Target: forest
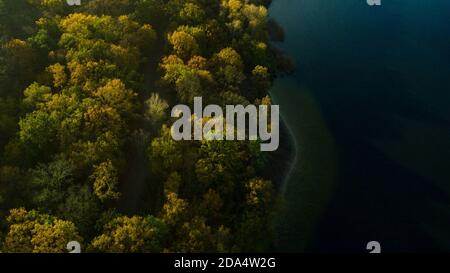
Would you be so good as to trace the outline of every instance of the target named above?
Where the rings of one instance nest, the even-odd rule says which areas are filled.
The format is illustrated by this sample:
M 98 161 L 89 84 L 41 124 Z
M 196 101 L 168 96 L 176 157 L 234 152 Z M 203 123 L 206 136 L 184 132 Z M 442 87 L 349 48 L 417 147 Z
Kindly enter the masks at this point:
M 71 241 L 81 242 L 83 252 L 117 253 L 252 252 L 271 251 L 274 242 L 273 219 L 281 202 L 274 183 L 267 171 L 274 159 L 269 153 L 260 152 L 260 141 L 174 141 L 170 135 L 170 128 L 174 121 L 169 110 L 179 103 L 192 105 L 194 97 L 202 97 L 205 104 L 230 105 L 271 105 L 269 90 L 281 64 L 269 43 L 270 21 L 267 10 L 270 0 L 82 0 L 80 6 L 70 6 L 62 0 L 0 0 L 0 251 L 12 253 L 67 253 L 66 244 Z

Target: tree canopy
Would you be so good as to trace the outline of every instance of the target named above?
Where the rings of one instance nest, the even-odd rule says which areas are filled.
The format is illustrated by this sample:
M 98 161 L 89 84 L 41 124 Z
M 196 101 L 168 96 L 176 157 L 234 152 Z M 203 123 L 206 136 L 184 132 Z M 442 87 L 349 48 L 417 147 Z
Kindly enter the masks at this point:
M 69 241 L 79 241 L 85 250 L 95 252 L 199 252 L 266 251 L 271 247 L 271 217 L 276 207 L 277 191 L 264 170 L 270 167 L 267 158 L 257 149 L 258 143 L 254 141 L 174 141 L 170 135 L 170 128 L 173 123 L 169 109 L 180 103 L 191 105 L 195 96 L 202 96 L 205 102 L 221 105 L 270 103 L 268 92 L 276 72 L 276 61 L 269 46 L 267 1 L 245 0 L 120 0 L 113 1 L 86 0 L 78 7 L 65 5 L 65 1 L 0 0 L 0 248 L 5 252 L 67 252 L 66 246 Z

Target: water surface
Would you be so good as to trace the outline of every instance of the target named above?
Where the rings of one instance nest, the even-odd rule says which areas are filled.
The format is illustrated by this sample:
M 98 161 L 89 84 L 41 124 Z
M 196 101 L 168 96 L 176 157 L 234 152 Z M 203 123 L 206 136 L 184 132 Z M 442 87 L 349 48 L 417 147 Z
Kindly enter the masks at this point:
M 296 73 L 290 78 L 277 81 L 273 93 L 299 146 L 297 160 L 286 186 L 286 215 L 280 219 L 278 245 L 279 251 L 364 251 L 367 241 L 379 240 L 384 251 L 429 251 L 450 250 L 450 24 L 450 0 L 384 0 L 381 7 L 369 7 L 364 0 L 274 0 L 270 13 L 286 30 L 286 42 L 279 46 L 291 56 L 297 65 Z

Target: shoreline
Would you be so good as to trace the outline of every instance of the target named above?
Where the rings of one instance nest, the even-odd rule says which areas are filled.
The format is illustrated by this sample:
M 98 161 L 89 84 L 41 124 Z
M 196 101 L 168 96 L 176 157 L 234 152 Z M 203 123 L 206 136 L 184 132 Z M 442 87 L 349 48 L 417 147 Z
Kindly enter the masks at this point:
M 295 140 L 288 125 L 282 116 L 280 116 L 280 145 L 278 149 L 274 152 L 269 155 L 267 161 L 270 167 L 266 167 L 266 171 L 263 172 L 264 176 L 270 179 L 273 183 L 275 189 L 278 194 L 282 195 L 284 194 L 285 182 L 294 167 L 294 163 L 297 156 L 296 145 Z
M 282 176 L 282 180 L 280 189 L 280 193 L 283 195 L 286 193 L 287 183 L 295 168 L 295 163 L 298 162 L 299 155 L 299 151 L 297 142 L 294 136 L 294 134 L 292 130 L 289 126 L 287 122 L 285 121 L 285 117 L 281 114 L 282 123 L 288 140 L 287 142 L 288 142 L 289 147 L 293 148 L 294 149 L 290 150 L 290 154 L 289 159 L 290 157 L 289 167 L 286 168 L 285 172 Z
M 271 93 L 275 103 L 280 105 L 281 113 L 285 131 L 289 137 L 289 146 L 295 150 L 290 149 L 290 157 L 283 157 L 292 161 L 287 166 L 285 161 L 285 172 L 279 176 L 283 178 L 279 193 L 283 198 L 281 210 L 274 221 L 276 238 L 275 247 L 277 252 L 294 252 L 305 251 L 314 238 L 315 228 L 320 221 L 329 201 L 331 195 L 334 190 L 337 172 L 336 153 L 333 139 L 322 116 L 321 112 L 314 99 L 306 88 L 302 87 L 292 78 L 280 78 L 274 84 Z
M 273 222 L 275 233 L 274 245 L 276 252 L 305 252 L 314 240 L 318 225 L 323 217 L 335 188 L 337 173 L 337 153 L 334 139 L 322 114 L 320 107 L 309 89 L 298 82 L 298 75 L 295 71 L 295 61 L 300 53 L 288 51 L 291 34 L 296 33 L 289 24 L 283 25 L 281 17 L 289 7 L 273 1 L 268 7 L 271 19 L 275 21 L 283 30 L 283 41 L 271 40 L 271 46 L 276 54 L 280 56 L 278 66 L 282 71 L 274 81 L 270 93 L 274 104 L 280 105 L 280 112 L 283 122 L 290 137 L 291 147 L 295 147 L 295 154 L 288 159 L 292 161 L 282 174 L 283 179 L 281 189 L 282 201 L 281 210 L 275 217 Z

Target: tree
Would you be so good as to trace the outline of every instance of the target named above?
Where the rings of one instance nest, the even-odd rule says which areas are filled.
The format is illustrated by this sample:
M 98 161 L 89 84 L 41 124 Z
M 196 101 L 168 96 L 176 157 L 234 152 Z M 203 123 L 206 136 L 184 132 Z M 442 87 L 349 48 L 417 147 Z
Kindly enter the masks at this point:
M 196 57 L 192 58 L 188 65 L 184 64 L 183 60 L 174 55 L 172 55 L 163 59 L 161 66 L 164 70 L 165 73 L 162 79 L 175 89 L 179 101 L 186 103 L 192 103 L 194 97 L 199 96 L 207 95 L 206 90 L 213 90 L 215 83 L 213 77 L 209 71 L 195 68 L 196 65 L 202 66 L 202 57 Z
M 56 149 L 55 142 L 57 145 L 56 136 L 56 126 L 54 118 L 52 116 L 45 112 L 38 110 L 27 115 L 19 121 L 19 138 L 21 142 L 26 148 L 26 155 L 28 155 L 31 160 L 36 160 L 39 156 L 42 161 L 50 157 Z
M 182 69 L 180 75 L 176 81 L 175 85 L 178 97 L 179 97 L 180 101 L 184 102 L 189 103 L 193 102 L 195 96 L 196 97 L 201 96 L 203 91 L 201 81 L 198 74 L 194 70 L 188 69 Z
M 166 195 L 166 200 L 162 212 L 162 220 L 168 225 L 172 227 L 176 227 L 182 221 L 186 220 L 187 214 L 188 202 L 180 198 L 179 198 L 177 194 L 169 191 Z
M 67 75 L 65 71 L 65 66 L 58 63 L 55 64 L 48 67 L 48 71 L 52 74 L 53 78 L 53 86 L 57 88 L 61 88 L 66 84 L 67 80 Z
M 96 222 L 100 213 L 100 206 L 98 200 L 92 191 L 91 187 L 87 185 L 80 186 L 79 184 L 68 189 L 67 188 L 65 200 L 58 205 L 58 216 L 74 223 L 78 228 L 83 237 L 88 238 L 94 235 L 94 231 L 92 228 Z
M 219 193 L 229 195 L 233 193 L 236 188 L 238 179 L 246 176 L 247 168 L 251 167 L 251 163 L 248 160 L 244 145 L 242 143 L 235 141 L 210 141 L 204 140 L 199 150 L 199 158 L 196 163 L 195 167 L 195 171 L 197 178 L 202 184 L 204 188 L 211 188 L 216 189 Z
M 89 245 L 89 251 L 114 252 L 214 252 L 243 250 L 262 251 L 270 247 L 270 218 L 275 201 L 273 185 L 264 174 L 265 158 L 261 153 L 258 141 L 175 141 L 170 134 L 172 119 L 168 110 L 170 105 L 191 104 L 195 96 L 202 96 L 207 104 L 271 104 L 267 96 L 275 67 L 268 44 L 266 0 L 119 0 L 115 1 L 87 0 L 81 7 L 69 7 L 61 0 L 0 0 L 0 215 L 6 215 L 10 209 L 25 206 L 31 210 L 17 209 L 12 211 L 1 232 L 5 237 L 5 252 L 67 252 L 65 247 L 68 241 L 94 238 Z M 147 183 L 140 211 L 149 211 L 158 216 L 121 216 L 117 211 L 120 179 L 130 170 L 126 160 L 132 157 L 151 168 L 138 177 Z M 145 102 L 144 83 L 159 92 L 152 94 Z M 147 159 L 142 153 L 142 148 L 147 148 Z
M 205 58 L 201 56 L 193 56 L 190 60 L 189 59 L 188 66 L 193 69 L 200 70 L 207 70 L 208 68 L 208 60 Z
M 113 133 L 109 131 L 99 135 L 93 140 L 78 140 L 74 143 L 72 143 L 70 148 L 67 152 L 76 166 L 77 170 L 81 173 L 88 171 L 93 167 L 91 166 L 100 164 L 109 160 L 115 164 L 115 166 L 123 166 L 123 157 L 122 144 L 123 140 Z
M 268 15 L 268 11 L 264 6 L 260 5 L 259 6 L 252 4 L 246 4 L 241 11 L 245 18 L 248 23 L 249 29 L 253 35 L 257 39 L 264 39 L 266 34 L 265 29 L 264 29 L 267 23 Z
M 142 25 L 130 19 L 130 17 L 125 15 L 117 17 L 105 16 L 96 16 L 78 13 L 74 13 L 62 19 L 59 23 L 59 27 L 62 33 L 59 44 L 62 49 L 68 64 L 68 68 L 71 73 L 71 82 L 83 86 L 86 81 L 95 88 L 97 88 L 102 85 L 109 79 L 120 79 L 127 87 L 139 87 L 140 78 L 138 73 L 140 66 L 145 60 L 146 53 L 149 52 L 156 39 L 156 34 L 150 25 Z
M 69 242 L 73 241 L 82 242 L 81 238 L 78 234 L 78 232 L 75 226 L 72 222 L 57 219 L 50 223 L 39 223 L 35 225 L 33 232 L 33 236 L 31 240 L 32 245 L 34 246 L 33 251 L 35 253 L 63 253 L 67 252 L 66 246 Z
M 94 191 L 97 197 L 103 202 L 110 200 L 115 200 L 119 198 L 121 193 L 117 192 L 118 182 L 118 174 L 117 170 L 114 166 L 110 160 L 108 160 L 95 167 L 94 171 L 90 178 L 93 182 Z
M 95 251 L 113 253 L 154 253 L 161 252 L 167 235 L 166 232 L 166 225 L 160 220 L 152 216 L 143 217 L 139 216 L 128 217 L 124 216 L 120 216 L 105 225 L 103 234 L 93 239 L 91 243 L 90 250 Z
M 253 97 L 259 98 L 265 96 L 268 92 L 271 86 L 271 80 L 269 71 L 267 67 L 257 65 L 252 71 L 252 79 L 251 77 L 252 84 L 254 91 Z
M 242 82 L 246 77 L 244 74 L 244 65 L 240 56 L 234 49 L 230 48 L 225 48 L 215 55 L 212 60 L 215 72 L 218 82 L 222 85 L 225 90 L 229 90 L 238 91 L 239 87 Z
M 64 8 L 67 6 L 61 1 L 57 0 L 42 0 L 44 1 L 40 1 L 41 8 L 51 15 L 61 14 L 64 12 Z
M 33 210 L 29 212 L 22 208 L 18 209 L 12 209 L 9 216 L 7 217 L 8 231 L 3 246 L 3 251 L 13 253 L 67 253 L 66 247 L 68 242 L 73 241 L 83 242 L 74 224 L 68 221 L 61 220 L 46 214 L 41 214 Z
M 92 136 L 97 136 L 101 134 L 109 131 L 119 135 L 123 134 L 126 127 L 122 118 L 118 112 L 118 109 L 107 105 L 94 102 L 92 105 L 88 105 L 85 110 L 83 117 L 83 125 L 84 129 L 83 134 L 87 139 L 92 138 Z
M 74 170 L 72 162 L 69 161 L 63 158 L 57 158 L 57 159 L 47 164 L 40 164 L 34 169 L 30 171 L 30 186 L 33 192 L 32 201 L 35 207 L 43 209 L 49 212 L 56 212 L 58 208 L 66 197 L 66 192 L 69 187 L 73 185 L 74 181 Z
M 149 158 L 152 163 L 152 167 L 155 172 L 162 176 L 169 174 L 178 169 L 182 166 L 183 160 L 183 151 L 182 144 L 173 140 L 170 134 L 170 128 L 163 124 L 161 131 L 161 137 L 156 138 L 152 141 L 150 146 L 148 150 Z
M 203 9 L 197 5 L 193 3 L 185 3 L 179 14 L 179 17 L 180 23 L 185 24 L 193 25 L 201 23 L 204 21 L 205 14 Z
M 268 13 L 267 8 L 261 5 L 256 5 L 251 3 L 247 3 L 241 0 L 227 0 L 223 2 L 221 14 L 227 22 L 227 26 L 236 34 L 250 33 L 255 39 L 267 39 L 266 35 L 265 27 L 267 23 Z
M 224 218 L 222 214 L 222 210 L 224 206 L 224 203 L 220 195 L 213 189 L 209 189 L 203 196 L 201 201 L 199 205 L 199 214 L 205 216 L 209 223 L 217 224 L 223 223 Z
M 160 128 L 162 122 L 166 119 L 167 115 L 167 110 L 169 107 L 168 103 L 164 100 L 160 98 L 159 94 L 155 93 L 152 93 L 150 97 L 145 103 L 146 108 L 145 111 L 145 117 L 149 120 L 152 125 L 152 128 Z
M 234 239 L 240 251 L 245 252 L 262 252 L 268 249 L 273 241 L 273 235 L 272 224 L 271 218 L 268 217 L 268 212 L 262 215 L 253 211 L 245 211 L 242 215 L 238 222 L 237 232 L 236 233 Z
M 38 28 L 37 32 L 32 36 L 28 38 L 28 42 L 30 42 L 32 46 L 36 49 L 40 56 L 40 62 L 47 63 L 48 54 L 57 49 L 59 36 L 61 35 L 58 25 L 58 17 L 44 17 L 46 18 L 41 18 L 36 21 Z M 54 56 L 52 52 L 51 56 Z
M 259 178 L 255 178 L 250 180 L 246 183 L 247 195 L 247 205 L 254 208 L 259 211 L 265 212 L 270 210 L 273 205 L 274 199 L 274 192 L 273 185 L 271 181 L 265 180 Z
M 253 178 L 245 183 L 246 193 L 246 206 L 243 212 L 242 212 L 236 239 L 237 244 L 242 251 L 247 252 L 261 252 L 267 250 L 273 239 L 273 219 L 272 217 L 275 211 L 275 193 L 272 182 L 270 181 L 258 178 Z
M 199 46 L 196 41 L 194 37 L 187 33 L 182 31 L 176 31 L 171 34 L 169 34 L 168 40 L 173 47 L 174 53 L 181 58 L 185 60 L 187 60 L 193 56 L 199 53 Z
M 168 193 L 173 193 L 178 194 L 181 186 L 182 178 L 178 172 L 172 172 L 168 177 L 164 184 L 164 190 L 167 196 Z
M 133 14 L 133 18 L 136 18 L 139 22 L 148 23 L 153 25 L 158 28 L 162 28 L 166 23 L 168 19 L 168 13 L 166 4 L 166 0 L 138 0 L 136 4 L 135 10 Z
M 24 92 L 24 98 L 22 102 L 25 108 L 32 111 L 41 108 L 42 104 L 50 100 L 52 93 L 52 91 L 50 87 L 40 85 L 37 83 L 32 83 Z
M 36 55 L 30 43 L 19 39 L 13 39 L 0 45 L 0 67 L 2 68 L 0 71 L 0 85 L 1 91 L 0 95 L 14 95 L 14 92 L 18 92 L 29 84 L 35 71 L 36 65 Z
M 0 0 L 0 28 L 1 38 L 8 38 L 13 36 L 18 37 L 22 37 L 27 35 L 31 33 L 33 29 L 32 27 L 36 19 L 39 17 L 40 13 L 36 5 L 34 5 L 32 1 L 24 0 L 17 0 L 13 1 L 7 0 Z
M 82 10 L 88 13 L 99 15 L 108 15 L 117 16 L 127 14 L 129 14 L 132 10 L 133 5 L 132 4 L 133 0 L 118 0 L 112 1 L 94 0 L 90 0 L 86 2 L 88 3 L 83 3 Z
M 122 81 L 118 79 L 114 79 L 107 82 L 104 86 L 99 88 L 93 95 L 98 98 L 102 104 L 114 108 L 122 116 L 129 116 L 136 112 L 136 101 L 137 94 L 130 90 L 126 88 Z
M 204 218 L 195 217 L 190 221 L 183 224 L 178 231 L 178 236 L 179 240 L 175 243 L 173 247 L 175 252 L 187 253 L 210 252 L 214 252 L 214 238 L 210 227 L 206 223 Z

